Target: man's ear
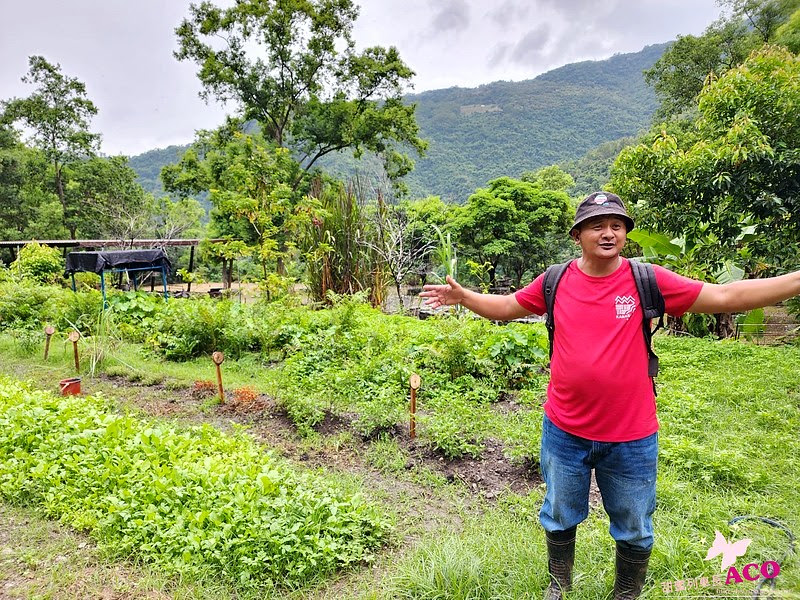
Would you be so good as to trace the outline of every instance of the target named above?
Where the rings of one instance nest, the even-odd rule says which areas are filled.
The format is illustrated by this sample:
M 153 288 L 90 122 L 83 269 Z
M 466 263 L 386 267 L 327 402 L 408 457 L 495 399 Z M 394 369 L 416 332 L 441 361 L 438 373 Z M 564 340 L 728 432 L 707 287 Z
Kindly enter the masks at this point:
M 574 230 L 571 234 L 572 239 L 575 244 L 579 246 L 579 237 L 580 233 L 579 230 Z

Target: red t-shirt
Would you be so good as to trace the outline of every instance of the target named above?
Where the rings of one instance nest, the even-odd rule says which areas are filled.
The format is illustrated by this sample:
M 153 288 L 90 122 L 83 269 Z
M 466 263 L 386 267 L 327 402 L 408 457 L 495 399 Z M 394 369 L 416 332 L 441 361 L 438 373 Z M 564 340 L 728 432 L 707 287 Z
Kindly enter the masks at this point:
M 615 442 L 636 440 L 650 435 L 658 430 L 654 392 L 648 373 L 648 357 L 642 329 L 642 310 L 629 262 L 624 258 L 619 268 L 611 274 L 603 277 L 592 277 L 582 272 L 575 261 L 569 265 L 557 289 L 554 311 L 556 329 L 545 413 L 559 428 L 580 437 L 596 441 Z M 666 312 L 677 317 L 685 313 L 698 297 L 703 284 L 654 265 L 657 282 L 665 300 Z M 535 314 L 543 314 L 546 310 L 542 286 L 543 273 L 526 287 L 516 292 L 515 298 L 522 307 Z

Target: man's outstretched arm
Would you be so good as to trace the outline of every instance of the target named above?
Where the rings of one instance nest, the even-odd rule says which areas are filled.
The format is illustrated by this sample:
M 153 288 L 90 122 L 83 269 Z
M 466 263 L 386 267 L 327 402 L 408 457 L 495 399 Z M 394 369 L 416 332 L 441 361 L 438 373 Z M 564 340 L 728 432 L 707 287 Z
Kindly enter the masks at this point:
M 740 312 L 774 304 L 780 301 L 800 295 L 800 270 L 792 273 L 772 278 L 743 280 L 723 285 L 704 283 L 699 295 L 690 308 L 688 312 L 702 313 Z
M 507 295 L 483 294 L 466 289 L 459 284 L 451 277 L 447 276 L 447 285 L 425 285 L 419 296 L 425 298 L 425 305 L 435 309 L 441 306 L 460 304 L 473 312 L 490 320 L 507 321 L 523 317 L 532 314 L 518 303 L 513 294 Z

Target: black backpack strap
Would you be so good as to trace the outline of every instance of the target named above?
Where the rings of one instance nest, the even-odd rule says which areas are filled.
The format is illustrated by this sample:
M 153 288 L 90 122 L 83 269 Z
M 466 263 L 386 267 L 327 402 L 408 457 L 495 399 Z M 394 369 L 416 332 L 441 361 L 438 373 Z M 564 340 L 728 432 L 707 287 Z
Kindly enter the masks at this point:
M 663 326 L 663 316 L 665 312 L 665 301 L 658 285 L 652 264 L 633 260 L 630 263 L 643 311 L 642 329 L 649 357 L 648 362 L 648 374 L 652 379 L 658 375 L 659 361 L 652 348 L 652 338 L 655 332 Z M 652 319 L 657 319 L 656 327 L 651 329 Z M 653 384 L 655 392 L 655 382 Z
M 545 303 L 546 312 L 545 317 L 545 325 L 549 335 L 550 359 L 552 359 L 555 327 L 554 315 L 553 317 L 556 290 L 565 272 L 573 260 L 547 267 L 543 281 L 543 292 Z

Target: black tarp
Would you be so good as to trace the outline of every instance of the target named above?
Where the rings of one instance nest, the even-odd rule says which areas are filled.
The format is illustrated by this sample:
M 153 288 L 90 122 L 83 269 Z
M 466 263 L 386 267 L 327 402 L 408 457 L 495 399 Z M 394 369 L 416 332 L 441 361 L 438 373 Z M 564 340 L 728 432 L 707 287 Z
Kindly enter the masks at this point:
M 71 252 L 67 255 L 66 264 L 66 275 L 71 275 L 77 272 L 93 272 L 99 274 L 104 270 L 115 269 L 119 270 L 136 269 L 144 269 L 160 270 L 163 266 L 167 271 L 172 267 L 163 249 L 146 250 L 105 251 L 95 252 Z

